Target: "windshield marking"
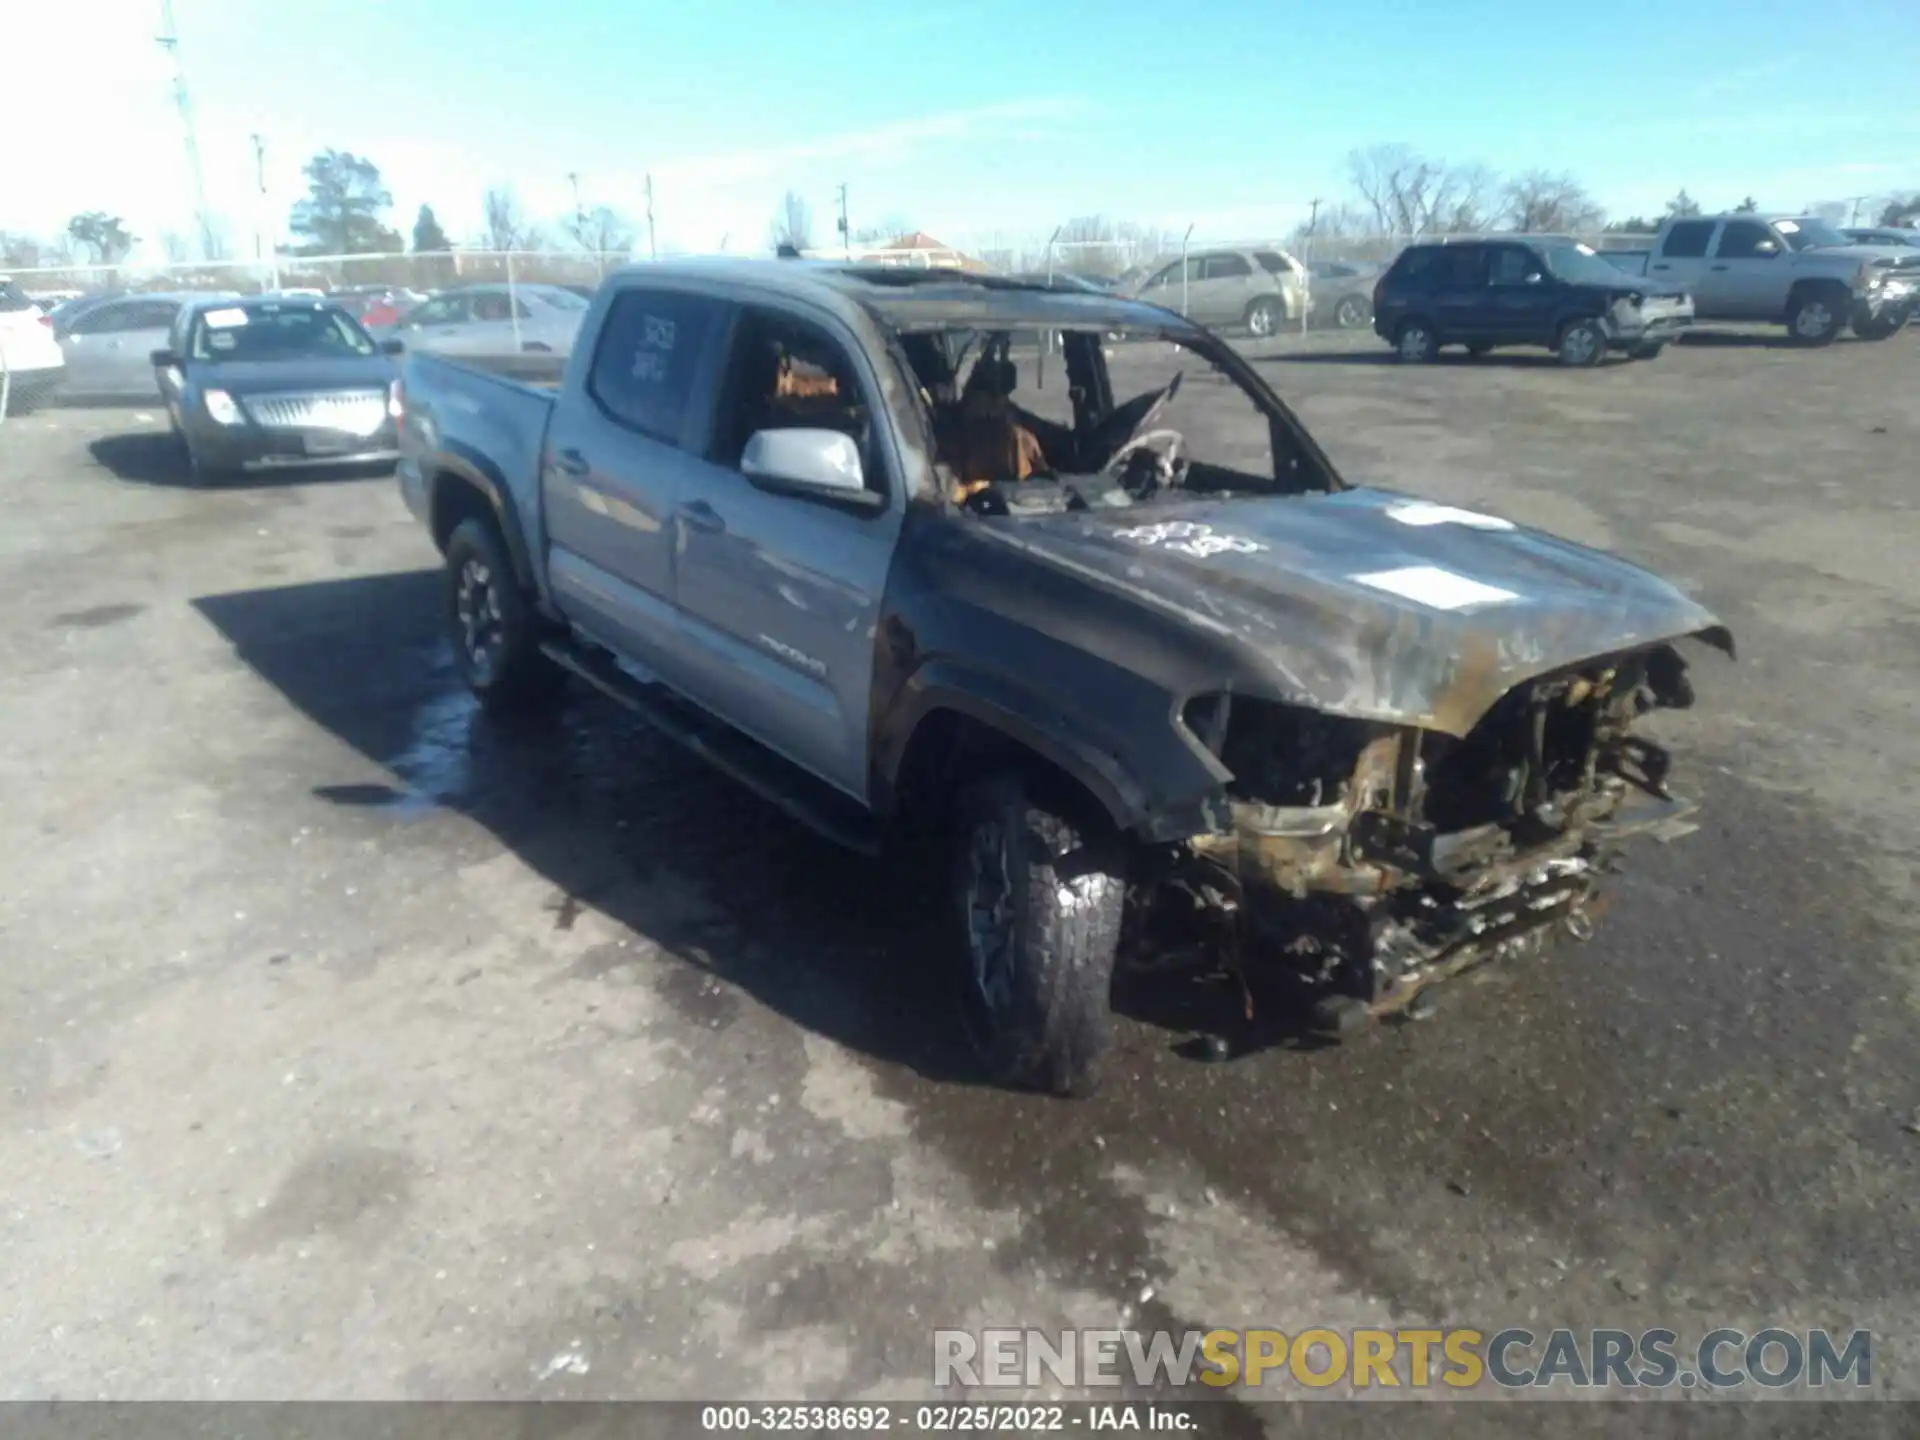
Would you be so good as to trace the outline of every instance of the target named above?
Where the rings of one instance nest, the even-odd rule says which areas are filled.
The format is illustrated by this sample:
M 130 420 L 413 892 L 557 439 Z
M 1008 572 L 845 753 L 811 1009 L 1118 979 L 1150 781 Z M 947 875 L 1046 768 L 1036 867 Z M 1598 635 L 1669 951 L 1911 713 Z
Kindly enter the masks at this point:
M 1349 576 L 1354 582 L 1408 599 L 1432 609 L 1454 611 L 1474 606 L 1505 603 L 1519 598 L 1516 592 L 1484 584 L 1452 571 L 1432 566 L 1415 566 Z
M 1269 548 L 1262 543 L 1240 536 L 1215 534 L 1210 525 L 1183 521 L 1170 521 L 1115 531 L 1115 537 L 1145 547 L 1159 547 L 1169 551 L 1204 559 L 1220 553 L 1259 553 Z
M 1388 506 L 1385 512 L 1392 519 L 1410 526 L 1424 527 L 1451 523 L 1484 530 L 1511 530 L 1515 528 L 1512 522 L 1502 518 L 1426 501 L 1411 501 Z

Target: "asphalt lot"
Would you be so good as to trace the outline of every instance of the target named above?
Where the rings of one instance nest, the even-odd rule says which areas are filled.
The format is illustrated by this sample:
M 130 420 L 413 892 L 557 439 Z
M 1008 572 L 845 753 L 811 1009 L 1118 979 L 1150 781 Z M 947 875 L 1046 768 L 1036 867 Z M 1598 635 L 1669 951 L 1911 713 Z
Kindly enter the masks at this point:
M 1105 1091 L 1081 1104 L 1002 1094 L 967 1083 L 922 929 L 929 902 L 831 850 L 584 693 L 547 729 L 502 729 L 475 715 L 437 638 L 435 557 L 383 474 L 187 490 L 154 409 L 54 409 L 1 427 L 0 840 L 0 1397 L 887 1397 L 925 1394 L 932 1327 L 1527 1325 L 1872 1327 L 1877 1392 L 1920 1398 L 1920 936 L 1912 906 L 1920 837 L 1919 333 L 1803 354 L 1761 335 L 1701 336 L 1655 362 L 1569 373 L 1529 356 L 1399 367 L 1371 337 L 1281 341 L 1257 362 L 1351 478 L 1491 511 L 1627 554 L 1698 593 L 1736 632 L 1740 662 L 1697 652 L 1698 708 L 1660 725 L 1707 810 L 1698 835 L 1637 855 L 1595 940 L 1450 987 L 1433 1022 L 1380 1029 L 1341 1049 L 1278 1045 L 1218 1066 L 1183 1057 L 1182 996 L 1137 996 Z M 1168 424 L 1201 430 L 1218 393 L 1192 377 Z

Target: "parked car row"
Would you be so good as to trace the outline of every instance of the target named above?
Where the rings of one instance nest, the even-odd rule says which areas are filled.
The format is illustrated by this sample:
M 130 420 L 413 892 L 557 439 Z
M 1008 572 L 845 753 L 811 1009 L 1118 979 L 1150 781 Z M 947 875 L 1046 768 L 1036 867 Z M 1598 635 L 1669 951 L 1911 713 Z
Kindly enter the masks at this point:
M 241 300 L 233 291 L 113 292 L 68 296 L 49 306 L 32 298 L 11 281 L 0 276 L 0 365 L 8 373 L 12 407 L 27 408 L 55 392 L 80 400 L 150 400 L 162 398 L 150 358 L 155 349 L 172 343 L 180 316 L 208 302 Z M 375 341 L 394 339 L 420 349 L 467 355 L 530 353 L 567 354 L 588 302 L 572 288 L 552 285 L 475 284 L 426 295 L 399 287 L 369 285 L 328 292 L 290 289 L 255 298 L 321 302 L 352 320 Z
M 1885 340 L 1909 321 L 1920 301 L 1920 247 L 1862 242 L 1813 217 L 1734 215 L 1669 219 L 1646 251 L 1601 252 L 1570 237 L 1517 235 L 1438 239 L 1409 246 L 1378 281 L 1373 298 L 1373 328 L 1406 361 L 1429 361 L 1446 345 L 1460 345 L 1473 357 L 1503 346 L 1546 347 L 1568 366 L 1595 366 L 1611 352 L 1651 360 L 1699 319 L 1779 323 L 1795 342 L 1811 346 L 1830 344 L 1847 327 L 1863 340 Z

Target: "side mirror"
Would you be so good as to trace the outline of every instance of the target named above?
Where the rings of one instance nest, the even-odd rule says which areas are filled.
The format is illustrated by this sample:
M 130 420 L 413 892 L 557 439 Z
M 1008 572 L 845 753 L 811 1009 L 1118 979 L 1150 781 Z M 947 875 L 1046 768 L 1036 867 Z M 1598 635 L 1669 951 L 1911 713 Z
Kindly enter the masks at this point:
M 884 509 L 886 498 L 867 489 L 859 448 L 848 435 L 829 429 L 778 429 L 758 431 L 747 441 L 740 464 L 741 473 L 761 490 L 821 501 L 863 511 Z
M 1544 279 L 1543 273 L 1539 271 L 1529 271 L 1525 277 L 1525 283 L 1532 285 L 1537 285 L 1543 283 Z
M 380 352 L 386 355 L 395 356 L 402 354 L 406 348 L 404 342 L 398 339 L 388 338 L 379 342 Z
M 150 354 L 150 361 L 157 368 L 165 368 L 178 366 L 182 364 L 182 359 L 178 352 L 170 348 L 154 349 Z
M 1779 253 L 1780 248 L 1776 241 L 1769 240 L 1762 240 L 1755 244 L 1753 254 L 1755 258 L 1771 258 Z

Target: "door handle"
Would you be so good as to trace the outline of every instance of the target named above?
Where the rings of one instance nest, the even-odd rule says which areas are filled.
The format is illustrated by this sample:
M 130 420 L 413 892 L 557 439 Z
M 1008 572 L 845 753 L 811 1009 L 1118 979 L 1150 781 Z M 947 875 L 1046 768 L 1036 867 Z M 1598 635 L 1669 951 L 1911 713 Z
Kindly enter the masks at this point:
M 707 533 L 720 533 L 726 529 L 724 518 L 707 501 L 699 500 L 683 506 L 681 512 L 685 525 L 690 529 Z
M 1712 271 L 1726 271 L 1729 267 L 1725 264 L 1715 264 L 1710 267 Z
M 561 472 L 572 477 L 579 478 L 587 475 L 591 467 L 585 456 L 576 449 L 567 448 L 557 451 L 554 464 Z
M 1671 268 L 1666 262 L 1659 262 L 1651 266 L 1652 269 L 1661 270 L 1665 270 Z

